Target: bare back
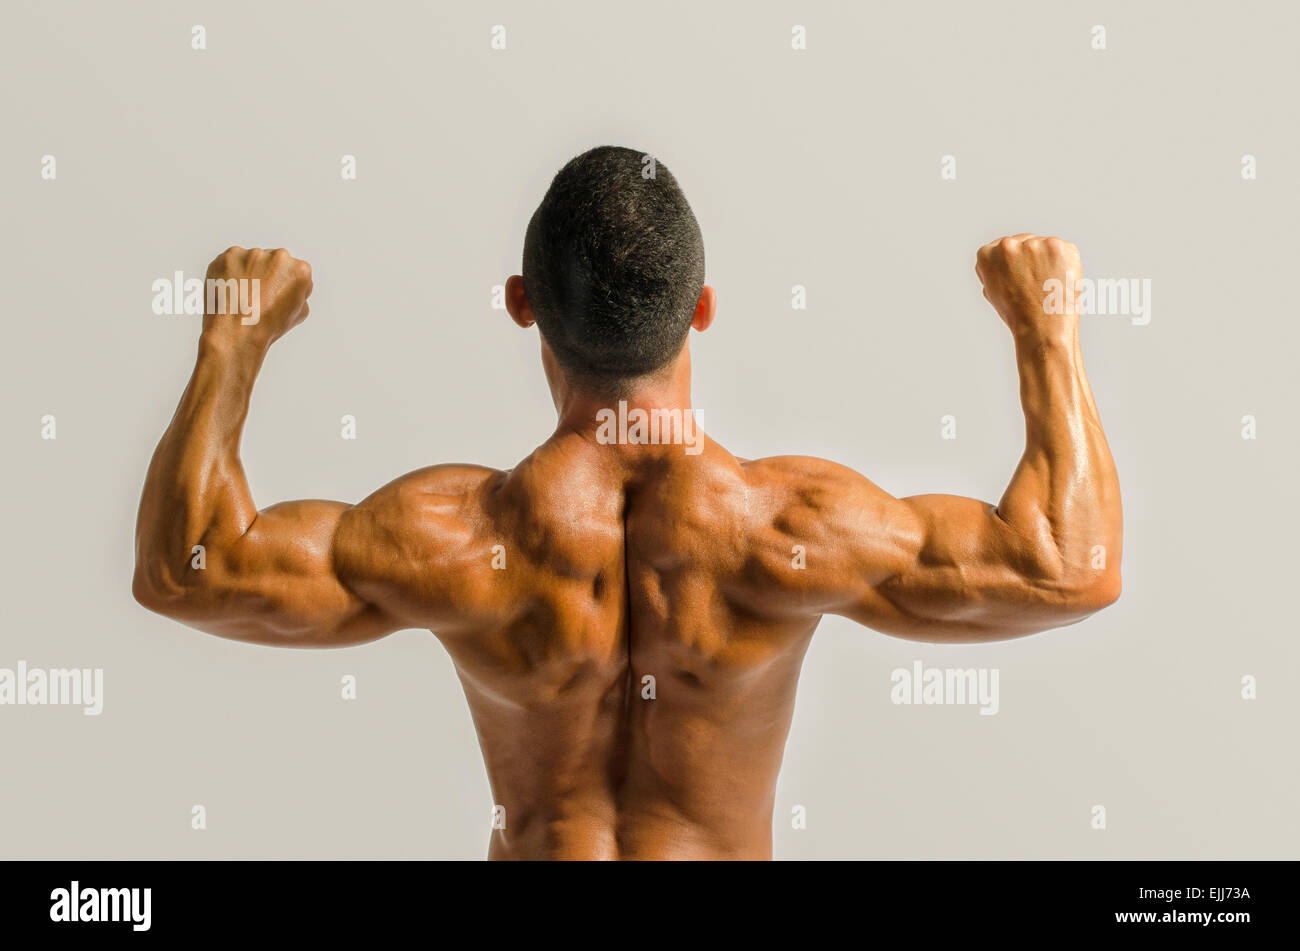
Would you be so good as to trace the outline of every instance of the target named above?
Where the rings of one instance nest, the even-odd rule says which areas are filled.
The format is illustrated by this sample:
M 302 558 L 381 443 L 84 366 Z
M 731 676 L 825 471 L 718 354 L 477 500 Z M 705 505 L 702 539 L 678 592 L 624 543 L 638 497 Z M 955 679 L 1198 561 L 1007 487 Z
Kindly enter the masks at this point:
M 491 858 L 770 857 L 772 802 L 801 662 L 818 617 L 788 609 L 779 580 L 798 569 L 772 521 L 785 507 L 760 464 L 745 465 L 714 443 L 694 457 L 673 446 L 637 457 L 571 435 L 552 439 L 510 472 L 455 466 L 423 470 L 398 480 L 352 511 L 351 542 L 339 548 L 340 576 L 365 597 L 438 634 L 454 661 L 473 714 L 498 809 Z

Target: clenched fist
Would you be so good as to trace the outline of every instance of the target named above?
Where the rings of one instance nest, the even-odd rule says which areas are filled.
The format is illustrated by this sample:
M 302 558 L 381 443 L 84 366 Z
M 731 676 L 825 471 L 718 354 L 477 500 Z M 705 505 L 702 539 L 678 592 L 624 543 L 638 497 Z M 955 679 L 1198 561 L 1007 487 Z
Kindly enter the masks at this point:
M 240 345 L 266 347 L 306 318 L 309 312 L 307 300 L 313 288 L 311 267 L 306 261 L 295 259 L 284 249 L 268 250 L 231 247 L 216 258 L 207 268 L 207 306 L 203 323 L 204 337 L 238 341 Z
M 1001 238 L 982 247 L 977 254 L 976 272 L 983 285 L 983 294 L 1017 337 L 1073 335 L 1078 323 L 1077 297 L 1081 275 L 1081 263 L 1078 250 L 1073 244 L 1056 237 L 1044 237 L 1027 233 Z

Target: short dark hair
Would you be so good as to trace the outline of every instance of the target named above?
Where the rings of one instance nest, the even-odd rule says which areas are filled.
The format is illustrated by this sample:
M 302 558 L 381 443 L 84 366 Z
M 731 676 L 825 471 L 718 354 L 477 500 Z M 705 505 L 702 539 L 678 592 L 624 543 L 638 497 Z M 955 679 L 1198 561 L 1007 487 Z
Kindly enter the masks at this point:
M 603 145 L 575 157 L 557 173 L 528 226 L 523 253 L 523 279 L 526 294 L 540 330 L 560 364 L 584 384 L 607 388 L 659 369 L 676 357 L 686 337 L 704 284 L 704 249 L 699 225 L 672 172 L 645 152 Z

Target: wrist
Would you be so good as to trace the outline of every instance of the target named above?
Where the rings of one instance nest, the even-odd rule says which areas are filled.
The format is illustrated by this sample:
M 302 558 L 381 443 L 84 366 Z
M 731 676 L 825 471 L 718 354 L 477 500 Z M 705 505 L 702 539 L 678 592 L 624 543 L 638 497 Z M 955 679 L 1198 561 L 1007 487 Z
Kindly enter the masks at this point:
M 255 373 L 259 369 L 269 347 L 249 336 L 216 331 L 215 329 L 206 329 L 200 334 L 198 347 L 199 361 L 211 361 L 226 365 L 232 365 Z
M 1023 322 L 1011 326 L 1016 350 L 1036 351 L 1073 350 L 1078 343 L 1078 319 L 1072 315 L 1050 317 L 1048 324 Z
M 1015 342 L 1016 359 L 1022 373 L 1028 370 L 1032 374 L 1048 367 L 1057 366 L 1072 366 L 1077 363 L 1078 353 L 1077 335 L 1045 335 L 1040 333 L 1029 335 L 1017 335 Z
M 262 339 L 262 335 L 254 332 L 257 328 L 246 328 L 239 325 L 220 324 L 214 322 L 203 327 L 199 337 L 201 346 L 224 352 L 248 351 L 265 353 L 270 344 Z

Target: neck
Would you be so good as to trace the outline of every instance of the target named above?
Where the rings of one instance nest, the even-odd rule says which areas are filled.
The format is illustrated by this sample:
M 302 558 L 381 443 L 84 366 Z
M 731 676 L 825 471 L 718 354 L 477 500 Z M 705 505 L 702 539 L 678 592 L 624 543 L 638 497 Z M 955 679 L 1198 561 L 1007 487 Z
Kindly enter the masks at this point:
M 683 444 L 690 445 L 703 440 L 691 402 L 691 373 L 689 351 L 685 348 L 672 363 L 656 373 L 629 382 L 624 387 L 603 392 L 571 384 L 562 378 L 552 380 L 552 392 L 558 415 L 557 434 L 574 433 L 593 443 L 609 446 L 611 432 L 618 434 L 616 445 L 622 455 L 657 455 L 665 451 L 682 452 Z M 634 426 L 638 418 L 646 419 L 648 428 L 654 415 L 653 428 L 638 432 Z M 665 427 L 668 419 L 681 420 L 670 434 Z

